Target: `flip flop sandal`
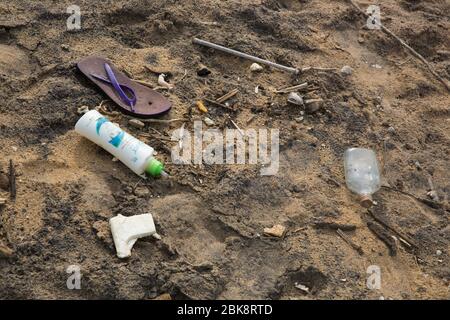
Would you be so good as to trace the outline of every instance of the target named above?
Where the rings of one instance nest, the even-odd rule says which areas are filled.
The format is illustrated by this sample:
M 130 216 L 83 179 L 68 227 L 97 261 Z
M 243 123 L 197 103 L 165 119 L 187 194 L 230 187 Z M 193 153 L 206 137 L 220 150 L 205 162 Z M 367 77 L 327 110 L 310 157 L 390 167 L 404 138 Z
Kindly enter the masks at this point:
M 147 87 L 133 81 L 119 71 L 107 60 L 103 58 L 94 56 L 90 56 L 78 62 L 77 65 L 78 69 L 93 82 L 110 98 L 121 107 L 123 112 L 137 117 L 146 118 L 162 114 L 170 110 L 172 103 L 159 93 Z

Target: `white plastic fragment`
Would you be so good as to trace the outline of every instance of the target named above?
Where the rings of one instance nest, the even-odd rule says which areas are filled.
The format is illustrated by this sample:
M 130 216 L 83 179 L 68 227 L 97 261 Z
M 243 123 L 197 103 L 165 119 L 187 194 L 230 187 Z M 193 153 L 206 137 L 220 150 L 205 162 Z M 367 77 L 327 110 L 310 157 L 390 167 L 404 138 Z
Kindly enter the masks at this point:
M 158 78 L 158 85 L 160 85 L 162 87 L 168 88 L 169 90 L 173 89 L 174 86 L 171 84 L 165 81 L 165 76 L 167 75 L 163 74 L 160 74 Z
M 137 239 L 155 234 L 156 234 L 156 231 L 152 215 L 150 214 L 145 214 L 126 217 L 120 214 L 109 220 L 111 231 L 116 249 L 117 255 L 120 258 L 125 258 L 131 256 L 131 250 Z
M 257 63 L 253 63 L 250 67 L 250 70 L 253 72 L 259 72 L 263 70 L 263 67 Z

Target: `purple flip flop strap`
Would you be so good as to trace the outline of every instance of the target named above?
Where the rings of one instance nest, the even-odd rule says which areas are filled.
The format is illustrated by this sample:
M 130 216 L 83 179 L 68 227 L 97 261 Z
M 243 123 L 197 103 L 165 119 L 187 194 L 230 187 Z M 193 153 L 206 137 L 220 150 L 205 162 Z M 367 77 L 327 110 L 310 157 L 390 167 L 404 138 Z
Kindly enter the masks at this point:
M 122 84 L 118 82 L 114 73 L 109 64 L 105 63 L 104 66 L 106 72 L 108 76 L 108 79 L 102 76 L 95 74 L 91 74 L 94 78 L 111 84 L 114 88 L 120 97 L 131 109 L 134 113 L 134 107 L 136 103 L 137 99 L 134 89 L 126 85 Z M 130 94 L 132 98 L 131 98 L 125 93 L 124 89 L 126 89 Z

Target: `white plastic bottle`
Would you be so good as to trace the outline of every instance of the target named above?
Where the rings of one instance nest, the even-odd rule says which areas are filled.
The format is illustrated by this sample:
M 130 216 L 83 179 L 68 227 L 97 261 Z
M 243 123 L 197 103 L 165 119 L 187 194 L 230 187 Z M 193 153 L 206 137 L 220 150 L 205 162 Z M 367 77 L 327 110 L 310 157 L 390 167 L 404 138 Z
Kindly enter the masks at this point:
M 372 198 L 372 194 L 379 190 L 381 184 L 380 181 L 380 175 L 378 163 L 375 152 L 373 150 L 361 148 L 350 148 L 345 151 L 344 156 L 345 175 L 347 187 L 352 191 L 361 196 L 361 204 L 365 207 L 370 207 L 373 203 Z
M 153 157 L 154 149 L 129 134 L 116 125 L 112 123 L 104 116 L 94 109 L 84 114 L 78 121 L 75 126 L 75 131 L 103 148 L 113 155 L 134 172 L 141 176 L 149 175 L 154 177 L 162 175 L 167 175 L 163 170 L 163 164 Z

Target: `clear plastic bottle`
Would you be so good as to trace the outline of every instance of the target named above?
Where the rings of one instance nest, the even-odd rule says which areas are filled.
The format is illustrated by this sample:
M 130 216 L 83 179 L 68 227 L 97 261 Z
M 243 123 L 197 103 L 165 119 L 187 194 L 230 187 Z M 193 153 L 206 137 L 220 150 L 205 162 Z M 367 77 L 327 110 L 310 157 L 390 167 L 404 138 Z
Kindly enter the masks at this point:
M 380 175 L 378 163 L 376 155 L 373 150 L 362 148 L 348 148 L 344 154 L 344 162 L 346 183 L 348 188 L 352 191 L 361 196 L 361 204 L 365 207 L 370 207 L 373 203 L 371 195 L 379 190 L 381 184 L 380 181 Z

